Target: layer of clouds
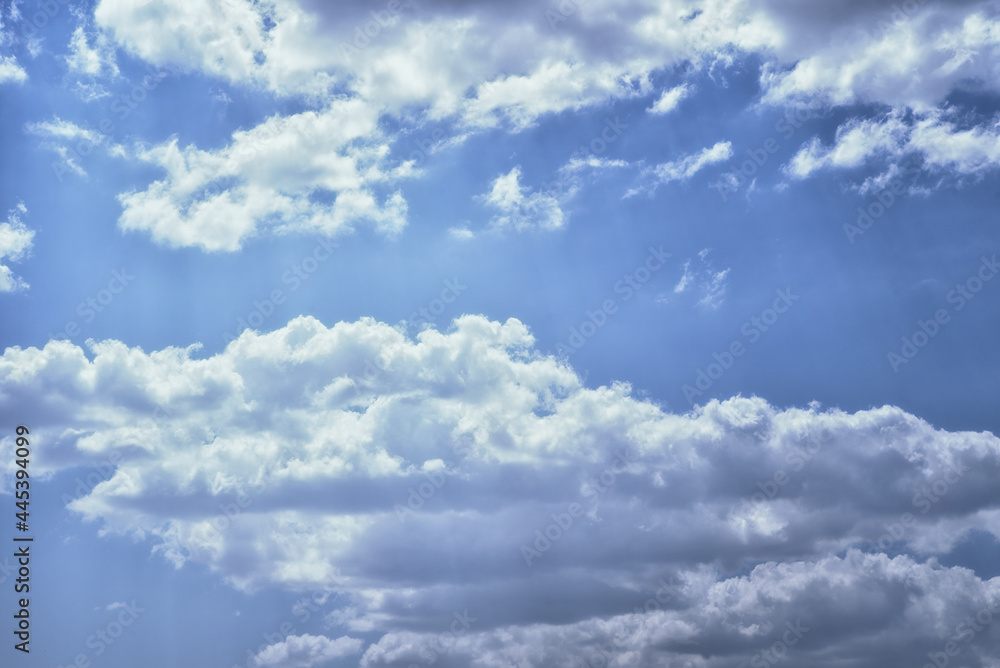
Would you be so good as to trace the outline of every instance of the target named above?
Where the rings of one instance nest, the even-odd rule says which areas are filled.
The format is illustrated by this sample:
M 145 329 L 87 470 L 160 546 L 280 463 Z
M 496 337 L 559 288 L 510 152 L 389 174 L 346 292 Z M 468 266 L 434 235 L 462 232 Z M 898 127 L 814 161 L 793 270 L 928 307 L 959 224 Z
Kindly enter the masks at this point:
M 366 650 L 360 666 L 407 667 L 441 657 L 444 665 L 483 668 L 518 666 L 569 668 L 579 666 L 695 666 L 702 668 L 762 667 L 785 664 L 812 668 L 842 666 L 933 665 L 929 655 L 950 659 L 944 649 L 960 654 L 961 666 L 991 667 L 1000 642 L 1000 580 L 982 581 L 965 569 L 945 569 L 900 556 L 894 558 L 851 551 L 843 558 L 831 557 L 817 561 L 760 564 L 747 575 L 718 580 L 711 571 L 692 572 L 676 584 L 661 580 L 646 587 L 645 600 L 636 597 L 636 609 L 606 618 L 595 617 L 564 624 L 511 625 L 477 632 L 474 622 L 466 634 L 391 632 Z
M 889 655 L 918 666 L 943 647 L 965 618 L 998 599 L 1000 579 L 936 563 L 973 531 L 1000 536 L 1000 440 L 988 433 L 945 432 L 893 406 L 849 413 L 817 407 L 779 409 L 756 397 L 714 401 L 680 416 L 634 396 L 626 383 L 588 389 L 569 365 L 536 352 L 530 331 L 516 319 L 501 323 L 467 314 L 445 333 L 427 329 L 415 338 L 369 319 L 327 326 L 304 316 L 269 334 L 246 331 L 219 354 L 200 359 L 197 347 L 146 352 L 112 340 L 93 344 L 88 352 L 63 340 L 40 349 L 9 348 L 0 359 L 0 409 L 29 423 L 37 441 L 49 444 L 33 463 L 39 476 L 77 464 L 111 462 L 106 478 L 64 502 L 106 532 L 127 532 L 175 564 L 202 563 L 235 587 L 340 590 L 326 620 L 346 633 L 375 632 L 379 640 L 364 650 L 363 665 L 405 665 L 432 651 L 444 665 L 574 665 L 607 647 L 617 665 L 737 666 L 781 640 L 786 621 L 811 629 L 788 651 L 808 666 L 881 665 Z M 966 665 L 985 666 L 1000 648 L 997 627 L 984 623 L 972 640 L 959 639 Z
M 386 116 L 412 130 L 428 122 L 445 122 L 456 139 L 491 128 L 516 133 L 553 114 L 581 111 L 627 99 L 650 98 L 652 113 L 669 113 L 690 90 L 686 84 L 657 88 L 658 75 L 685 64 L 704 71 L 735 64 L 751 54 L 762 58 L 762 102 L 769 104 L 873 105 L 925 115 L 935 113 L 954 90 L 999 93 L 997 0 L 951 3 L 838 1 L 815 10 L 787 0 L 747 3 L 740 0 L 671 0 L 655 3 L 603 0 L 547 6 L 526 2 L 499 4 L 415 0 L 377 4 L 274 1 L 270 3 L 153 1 L 137 5 L 126 0 L 101 0 L 93 13 L 100 40 L 112 37 L 118 46 L 158 66 L 176 66 L 279 96 L 300 96 L 322 111 L 307 113 L 335 124 L 348 104 L 352 119 L 371 132 L 350 136 L 350 145 L 326 141 L 320 131 L 327 124 L 301 115 L 269 119 L 246 134 L 277 130 L 272 142 L 312 169 L 284 170 L 284 188 L 259 188 L 275 172 L 258 160 L 236 160 L 225 171 L 208 165 L 226 162 L 241 140 L 221 150 L 179 148 L 167 142 L 138 154 L 166 169 L 167 178 L 123 197 L 122 228 L 148 231 L 159 243 L 230 251 L 276 219 L 281 230 L 332 232 L 365 220 L 394 231 L 405 225 L 405 201 L 398 191 L 399 181 L 412 175 L 407 163 L 392 164 L 387 158 L 396 136 L 373 131 Z M 828 159 L 817 146 L 809 144 L 791 168 L 797 176 L 825 166 L 861 165 L 871 153 L 848 147 Z M 722 158 L 718 144 L 707 154 L 678 158 L 657 167 L 657 182 L 688 179 L 698 168 Z M 558 206 L 548 201 L 540 225 L 559 226 Z M 955 156 L 941 164 L 946 169 L 968 168 L 967 156 Z M 980 124 L 963 132 L 995 138 L 995 127 Z M 312 197 L 329 180 L 344 188 Z M 995 163 L 991 154 L 969 158 L 978 165 Z M 331 153 L 343 165 L 315 164 Z M 922 126 L 909 116 L 903 123 L 918 134 Z M 927 141 L 962 141 L 962 136 L 928 137 Z M 857 133 L 850 123 L 840 133 L 849 139 Z M 331 206 L 321 201 L 335 195 L 342 203 Z M 207 200 L 198 194 L 206 188 L 216 188 Z M 369 185 L 383 184 L 378 195 Z
M 919 0 L 901 3 L 885 1 L 867 3 L 848 1 L 825 3 L 821 11 L 786 0 L 772 0 L 765 11 L 778 24 L 783 44 L 776 50 L 786 62 L 794 62 L 789 70 L 776 63 L 773 70 L 763 76 L 767 100 L 775 102 L 802 101 L 818 98 L 837 105 L 873 103 L 928 111 L 940 105 L 950 93 L 958 88 L 1000 93 L 1000 26 L 997 21 L 998 4 L 993 1 L 941 3 Z

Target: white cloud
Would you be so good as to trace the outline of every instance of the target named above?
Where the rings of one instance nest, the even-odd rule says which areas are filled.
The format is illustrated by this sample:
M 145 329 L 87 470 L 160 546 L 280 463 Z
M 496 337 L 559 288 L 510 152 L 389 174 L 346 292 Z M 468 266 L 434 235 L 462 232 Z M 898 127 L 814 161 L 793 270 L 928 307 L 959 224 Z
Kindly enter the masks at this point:
M 136 3 L 129 0 L 101 0 L 94 9 L 94 19 L 100 27 L 108 29 L 122 46 L 141 58 L 155 64 L 170 64 L 233 80 L 253 80 L 256 68 L 254 58 L 268 40 L 262 19 L 266 6 L 245 2 L 229 2 L 218 0 L 213 2 L 193 3 L 176 0 L 164 0 Z
M 690 268 L 691 260 L 686 260 L 683 266 L 683 275 L 674 288 L 674 293 L 681 293 L 685 291 L 692 280 L 693 276 Z
M 312 668 L 336 659 L 360 653 L 364 642 L 360 639 L 343 636 L 334 640 L 323 636 L 304 634 L 300 636 L 290 635 L 281 642 L 270 645 L 253 656 L 254 666 L 277 666 L 283 668 Z
M 832 668 L 850 660 L 859 665 L 925 665 L 929 652 L 946 658 L 960 654 L 966 665 L 987 666 L 1000 645 L 990 623 L 1000 612 L 1000 586 L 996 580 L 982 581 L 966 569 L 943 569 L 930 562 L 850 551 L 845 557 L 757 565 L 747 575 L 718 578 L 712 571 L 694 572 L 674 583 L 662 579 L 646 583 L 634 607 L 607 618 L 594 617 L 563 624 L 510 625 L 479 632 L 474 625 L 461 635 L 408 632 L 389 632 L 365 651 L 361 668 L 412 666 L 432 655 L 470 668 L 655 665 L 718 668 L 779 665 L 779 657 L 790 665 Z
M 84 102 L 91 102 L 111 96 L 109 91 L 102 85 L 97 83 L 84 83 L 79 81 L 74 85 L 74 89 Z
M 462 240 L 470 240 L 476 237 L 474 233 L 466 227 L 453 227 L 448 229 L 449 236 L 455 239 Z
M 55 115 L 52 121 L 30 123 L 26 125 L 26 130 L 30 133 L 44 138 L 67 142 L 82 141 L 91 144 L 99 143 L 103 138 L 100 133 L 82 127 L 70 121 L 64 120 Z
M 26 131 L 43 139 L 42 146 L 55 152 L 59 157 L 59 161 L 53 164 L 53 170 L 61 182 L 63 173 L 70 172 L 86 178 L 87 173 L 80 163 L 80 159 L 104 143 L 106 136 L 100 133 L 55 116 L 52 121 L 30 123 L 25 126 Z
M 14 56 L 4 56 L 0 55 L 0 84 L 11 82 L 18 83 L 22 83 L 28 79 L 27 74 L 24 69 L 20 66 Z
M 39 475 L 80 464 L 113 461 L 114 472 L 68 507 L 112 532 L 133 533 L 176 564 L 202 563 L 235 587 L 339 588 L 327 605 L 329 623 L 381 636 L 364 654 L 363 665 L 405 665 L 424 649 L 445 650 L 458 665 L 573 665 L 616 637 L 618 662 L 735 667 L 774 643 L 786 621 L 801 619 L 813 630 L 799 648 L 803 666 L 884 665 L 883 655 L 914 664 L 944 645 L 958 623 L 999 592 L 1000 583 L 963 568 L 937 565 L 971 529 L 1000 537 L 1000 440 L 990 433 L 944 432 L 893 406 L 850 413 L 817 407 L 778 409 L 755 397 L 713 401 L 681 416 L 634 397 L 626 384 L 587 388 L 570 366 L 535 351 L 533 338 L 523 324 L 463 315 L 447 334 L 428 329 L 413 339 L 370 319 L 330 326 L 302 317 L 269 334 L 246 332 L 219 354 L 198 359 L 193 348 L 145 352 L 112 340 L 92 345 L 89 353 L 64 340 L 43 348 L 8 348 L 0 360 L 0 409 L 35 425 L 36 439 L 49 444 L 32 464 Z M 968 657 L 996 655 L 998 639 L 992 632 L 965 648 Z M 476 620 L 444 649 L 433 644 L 465 613 Z M 670 598 L 645 607 L 662 582 L 678 582 Z M 308 654 L 320 641 L 284 647 L 279 652 Z
M 654 167 L 644 169 L 640 176 L 640 183 L 626 192 L 626 198 L 641 194 L 652 195 L 659 185 L 677 181 L 687 181 L 700 171 L 707 166 L 727 161 L 733 156 L 731 142 L 719 142 L 696 153 L 687 155 L 677 160 L 659 164 Z
M 118 76 L 119 70 L 115 60 L 114 47 L 103 32 L 98 32 L 94 38 L 94 47 L 89 46 L 87 33 L 82 25 L 74 30 L 69 45 L 70 52 L 66 59 L 69 70 L 74 73 L 95 77 L 105 75 L 113 77 Z
M 563 192 L 562 186 L 542 192 L 533 192 L 521 186 L 520 181 L 521 172 L 519 167 L 514 167 L 507 174 L 498 176 L 494 181 L 489 192 L 482 196 L 483 202 L 498 212 L 491 220 L 491 226 L 496 229 L 511 228 L 518 231 L 534 228 L 553 230 L 564 226 L 566 217 L 561 207 L 562 200 L 572 196 L 573 191 Z
M 541 115 L 649 93 L 648 77 L 654 72 L 689 60 L 697 67 L 732 61 L 736 52 L 761 54 L 768 68 L 763 79 L 767 100 L 778 102 L 816 96 L 837 104 L 859 101 L 925 108 L 939 104 L 950 91 L 968 81 L 996 91 L 998 31 L 993 2 L 929 3 L 902 12 L 894 2 L 835 2 L 818 11 L 784 0 L 749 4 L 739 0 L 669 1 L 640 6 L 620 0 L 597 0 L 575 7 L 571 20 L 552 29 L 536 3 L 508 2 L 500 12 L 493 2 L 462 6 L 454 3 L 403 4 L 397 13 L 378 8 L 386 17 L 376 23 L 366 3 L 344 1 L 334 9 L 321 3 L 280 0 L 265 4 L 223 2 L 192 4 L 174 0 L 160 0 L 137 6 L 125 0 L 102 0 L 94 11 L 98 24 L 111 30 L 126 49 L 155 64 L 173 63 L 245 84 L 264 85 L 277 92 L 321 94 L 335 82 L 345 83 L 358 95 L 388 109 L 426 105 L 437 118 L 458 113 L 470 126 L 492 126 L 506 118 L 516 128 L 526 127 Z M 666 111 L 682 91 L 675 87 L 653 105 Z M 629 49 L 613 49 L 611 44 L 629 44 Z M 593 38 L 598 29 L 605 39 Z
M 814 138 L 801 149 L 790 161 L 788 171 L 793 177 L 804 178 L 819 169 L 827 167 L 846 168 L 858 167 L 874 154 L 898 153 L 901 138 L 905 135 L 906 128 L 905 124 L 898 114 L 892 114 L 882 119 L 852 119 L 838 128 L 834 146 L 828 149 L 822 146 L 818 138 Z
M 563 209 L 583 187 L 586 175 L 596 179 L 606 170 L 629 167 L 629 163 L 623 160 L 598 157 L 594 155 L 583 155 L 575 154 L 557 170 L 554 177 L 544 182 L 539 189 L 534 190 L 521 184 L 521 166 L 515 166 L 506 174 L 502 174 L 493 181 L 490 191 L 478 197 L 482 202 L 498 212 L 491 219 L 490 224 L 493 229 L 511 228 L 520 231 L 528 229 L 559 229 L 565 226 L 570 215 Z
M 644 72 L 632 80 L 626 79 L 621 67 L 608 64 L 589 67 L 562 62 L 552 63 L 545 62 L 529 74 L 508 76 L 492 80 L 478 86 L 475 97 L 468 101 L 463 112 L 463 120 L 472 126 L 489 127 L 497 126 L 501 117 L 509 120 L 516 131 L 528 127 L 539 117 L 547 114 L 593 106 L 601 102 L 643 95 L 649 91 Z
M 926 164 L 932 167 L 949 169 L 961 174 L 973 174 L 988 170 L 996 169 L 1000 164 L 1000 118 L 995 118 L 989 125 L 960 129 L 954 124 L 944 120 L 939 116 L 935 115 L 919 120 L 914 126 L 904 150 L 913 152 L 923 157 Z
M 585 169 L 601 170 L 623 168 L 630 166 L 628 162 L 620 159 L 603 158 L 592 155 L 584 157 L 574 156 L 558 170 L 563 173 L 570 173 L 579 172 Z
M 731 269 L 726 269 L 711 274 L 709 279 L 705 285 L 705 293 L 702 298 L 698 301 L 698 305 L 714 309 L 719 307 L 722 303 L 727 286 L 726 280 Z
M 11 261 L 20 261 L 30 251 L 35 232 L 24 225 L 19 217 L 28 211 L 20 202 L 14 210 L 9 211 L 5 222 L 0 223 L 0 292 L 12 292 L 28 288 L 30 286 L 13 273 L 7 263 Z
M 535 125 L 540 118 L 651 95 L 653 76 L 685 63 L 704 71 L 754 54 L 763 60 L 763 101 L 776 104 L 877 104 L 928 113 L 952 91 L 964 87 L 996 93 L 998 33 L 994 1 L 922 4 L 914 11 L 900 9 L 887 0 L 865 3 L 844 0 L 808 10 L 786 0 L 747 3 L 741 0 L 675 0 L 639 5 L 621 0 L 597 0 L 575 4 L 571 19 L 552 27 L 538 3 L 406 3 L 393 10 L 350 0 L 333 6 L 313 0 L 275 0 L 269 3 L 152 1 L 137 5 L 126 0 L 101 0 L 93 14 L 99 35 L 112 35 L 120 47 L 158 66 L 175 65 L 279 96 L 300 96 L 321 111 L 270 119 L 250 134 L 284 123 L 288 137 L 274 136 L 273 147 L 287 143 L 302 154 L 288 157 L 314 167 L 286 173 L 286 188 L 268 188 L 262 175 L 279 173 L 254 160 L 229 160 L 228 151 L 162 146 L 138 154 L 155 162 L 169 154 L 168 179 L 123 196 L 122 228 L 148 230 L 160 243 L 216 250 L 237 250 L 244 239 L 273 224 L 282 231 L 339 230 L 365 220 L 386 231 L 398 231 L 405 223 L 405 203 L 390 184 L 411 173 L 412 165 L 389 166 L 386 155 L 397 137 L 373 133 L 385 116 L 402 123 L 404 134 L 427 122 L 443 122 L 461 136 L 496 128 L 516 132 Z M 687 180 L 702 167 L 732 155 L 727 141 L 697 154 L 657 166 L 631 194 L 652 192 L 659 183 Z M 336 110 L 351 106 L 352 119 L 370 128 L 346 145 L 301 139 L 310 114 L 340 118 Z M 874 154 L 856 142 L 828 155 L 816 143 L 807 146 L 792 167 L 793 174 L 806 174 L 825 165 L 861 164 Z M 309 200 L 333 170 L 345 172 L 356 185 L 340 193 L 332 206 Z M 663 91 L 648 109 L 652 113 L 670 112 L 691 89 L 685 84 Z M 561 226 L 559 198 L 547 197 L 534 203 L 544 209 L 533 224 Z M 351 165 L 331 166 L 311 148 L 314 143 Z M 82 63 L 94 63 L 82 34 L 73 38 Z M 971 134 L 994 135 L 996 131 L 978 126 Z M 499 216 L 518 226 L 524 217 Z M 847 132 L 844 140 L 864 138 L 856 132 Z M 198 163 L 196 171 L 185 166 L 188 158 Z M 225 171 L 209 165 L 229 162 Z
M 197 246 L 209 251 L 237 251 L 245 239 L 263 230 L 282 232 L 315 232 L 330 236 L 353 229 L 359 222 L 366 222 L 385 235 L 394 236 L 406 225 L 407 205 L 400 192 L 390 190 L 393 183 L 412 174 L 409 163 L 391 165 L 387 157 L 389 150 L 376 125 L 375 116 L 364 102 L 356 100 L 336 100 L 320 111 L 307 111 L 287 117 L 275 116 L 248 131 L 235 132 L 229 145 L 211 152 L 191 146 L 180 148 L 176 139 L 147 148 L 139 147 L 132 152 L 136 159 L 161 167 L 167 175 L 141 191 L 128 192 L 119 197 L 124 209 L 118 224 L 124 230 L 149 231 L 155 241 L 173 246 Z
M 826 147 L 816 138 L 806 144 L 792 159 L 787 168 L 788 173 L 795 178 L 805 178 L 822 169 L 831 168 L 847 169 L 861 167 L 875 158 L 887 159 L 894 164 L 906 156 L 920 157 L 927 168 L 954 173 L 960 175 L 977 174 L 1000 167 L 1000 118 L 996 118 L 988 125 L 978 125 L 961 129 L 945 113 L 934 112 L 906 121 L 897 112 L 870 119 L 850 119 L 838 129 L 832 146 Z
M 699 153 L 687 156 L 678 161 L 664 163 L 654 167 L 654 173 L 663 184 L 678 180 L 684 181 L 689 179 L 706 166 L 726 161 L 731 158 L 733 154 L 730 142 L 718 142 L 710 148 L 702 149 Z
M 670 112 L 677 108 L 681 100 L 689 96 L 692 91 L 692 87 L 688 84 L 682 84 L 673 88 L 664 91 L 654 104 L 647 111 L 652 114 L 662 115 Z
M 825 12 L 810 12 L 781 0 L 771 0 L 769 10 L 787 35 L 778 51 L 792 66 L 787 70 L 774 66 L 764 77 L 767 100 L 780 103 L 788 101 L 823 100 L 831 104 L 879 103 L 926 112 L 941 104 L 947 95 L 956 88 L 971 87 L 1000 93 L 1000 24 L 997 20 L 995 2 L 934 3 L 929 1 L 909 3 L 905 10 L 895 3 L 835 3 Z M 789 34 L 793 29 L 798 33 L 798 40 Z
M 698 253 L 698 266 L 692 267 L 693 259 L 689 259 L 684 262 L 682 275 L 673 288 L 673 294 L 681 294 L 693 290 L 700 294 L 696 305 L 714 309 L 719 307 L 723 302 L 727 286 L 727 278 L 731 269 L 717 270 L 707 258 L 711 249 L 704 249 Z M 660 303 L 667 303 L 668 299 L 664 296 Z

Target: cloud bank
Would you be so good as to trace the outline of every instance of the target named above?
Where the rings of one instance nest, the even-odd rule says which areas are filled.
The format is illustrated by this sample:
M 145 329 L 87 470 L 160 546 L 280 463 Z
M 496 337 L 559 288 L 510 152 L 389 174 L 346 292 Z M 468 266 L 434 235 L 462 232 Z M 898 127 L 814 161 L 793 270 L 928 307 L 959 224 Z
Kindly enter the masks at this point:
M 970 535 L 1000 536 L 999 440 L 990 433 L 945 432 L 895 407 L 882 407 L 851 414 L 815 406 L 779 409 L 756 397 L 714 401 L 678 415 L 634 396 L 626 383 L 588 389 L 570 365 L 535 351 L 533 336 L 522 323 L 465 315 L 444 333 L 429 329 L 412 338 L 371 318 L 328 326 L 304 316 L 271 333 L 245 332 L 218 355 L 199 359 L 197 346 L 146 352 L 117 341 L 94 342 L 88 351 L 61 340 L 41 348 L 8 348 L 0 361 L 0 405 L 7 414 L 23 415 L 39 443 L 38 473 L 109 461 L 104 479 L 63 501 L 103 531 L 134 534 L 178 567 L 202 562 L 236 588 L 337 589 L 327 620 L 348 634 L 374 633 L 377 639 L 363 650 L 362 666 L 405 666 L 433 655 L 449 666 L 568 666 L 602 659 L 609 665 L 737 666 L 781 652 L 802 666 L 925 664 L 954 637 L 964 665 L 989 666 L 1000 645 L 995 615 L 1000 579 L 950 563 Z M 354 647 L 353 641 L 311 638 L 271 652 L 307 657 Z
M 454 144 L 480 131 L 520 132 L 549 117 L 644 98 L 652 115 L 666 114 L 695 92 L 678 74 L 710 74 L 756 59 L 760 64 L 758 105 L 842 107 L 850 111 L 831 150 L 810 139 L 788 168 L 801 179 L 821 168 L 855 168 L 910 152 L 920 152 L 931 166 L 958 175 L 996 169 L 996 119 L 947 120 L 949 97 L 956 93 L 993 96 L 1000 92 L 1000 5 L 994 0 L 947 3 L 838 0 L 819 8 L 785 0 L 750 3 L 740 0 L 672 0 L 654 3 L 608 0 L 540 5 L 533 3 L 462 3 L 425 0 L 390 1 L 382 5 L 283 0 L 265 3 L 213 2 L 196 5 L 170 0 L 136 4 L 122 0 L 102 0 L 93 11 L 98 43 L 106 51 L 111 43 L 157 67 L 172 67 L 217 78 L 231 86 L 304 101 L 310 110 L 264 119 L 220 148 L 182 147 L 172 140 L 134 150 L 131 157 L 161 167 L 164 177 L 121 197 L 121 228 L 145 231 L 162 244 L 233 252 L 254 234 L 275 231 L 339 233 L 367 223 L 386 233 L 398 232 L 408 222 L 404 183 L 417 175 L 412 162 L 393 153 L 399 139 L 432 123 L 441 124 Z M 687 180 L 699 169 L 725 158 L 721 142 L 701 154 L 681 156 L 656 168 L 659 181 Z M 81 32 L 73 62 L 82 71 L 100 71 Z M 558 226 L 557 206 L 549 202 L 541 226 Z M 873 108 L 891 121 L 880 123 L 867 118 Z

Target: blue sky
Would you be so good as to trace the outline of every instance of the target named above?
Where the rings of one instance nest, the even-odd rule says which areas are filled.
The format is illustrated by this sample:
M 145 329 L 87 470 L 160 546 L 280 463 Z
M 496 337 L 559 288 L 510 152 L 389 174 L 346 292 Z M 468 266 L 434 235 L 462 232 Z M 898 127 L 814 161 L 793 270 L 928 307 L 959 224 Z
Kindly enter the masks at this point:
M 3 452 L 13 453 L 16 425 L 32 429 L 33 613 L 31 655 L 4 646 L 4 665 L 180 666 L 763 666 L 923 665 L 942 656 L 963 666 L 994 666 L 1000 634 L 990 623 L 957 627 L 999 599 L 998 396 L 996 210 L 1000 197 L 1000 3 L 579 0 L 554 3 L 424 0 L 382 2 L 113 0 L 75 2 L 4 2 L 0 32 L 0 327 Z M 1 462 L 0 498 L 14 513 L 14 455 Z M 16 603 L 6 562 L 0 562 L 6 610 Z

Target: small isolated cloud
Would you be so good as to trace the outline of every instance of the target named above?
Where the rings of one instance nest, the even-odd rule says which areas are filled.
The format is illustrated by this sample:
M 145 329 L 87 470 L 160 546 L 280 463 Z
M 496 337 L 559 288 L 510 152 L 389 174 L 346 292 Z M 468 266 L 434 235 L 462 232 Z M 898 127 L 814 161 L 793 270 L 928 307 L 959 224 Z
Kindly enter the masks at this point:
M 689 259 L 684 262 L 681 276 L 673 289 L 673 294 L 681 294 L 694 291 L 701 295 L 696 304 L 708 308 L 717 308 L 722 304 L 727 287 L 727 278 L 731 269 L 716 270 L 708 259 L 710 249 L 704 249 L 698 253 L 698 260 Z M 658 303 L 666 303 L 670 300 L 666 295 L 662 295 Z
M 533 192 L 520 184 L 521 172 L 520 167 L 516 166 L 507 173 L 499 176 L 495 179 L 489 192 L 481 197 L 482 201 L 497 212 L 489 222 L 494 229 L 512 229 L 521 231 L 532 228 L 550 230 L 562 228 L 567 220 L 561 206 L 561 200 L 572 194 L 563 192 L 560 188 L 553 188 L 548 192 Z
M 502 174 L 495 179 L 489 192 L 479 197 L 480 201 L 498 212 L 491 220 L 491 228 L 496 229 L 510 227 L 519 231 L 532 228 L 541 229 L 559 229 L 567 223 L 568 215 L 564 210 L 567 203 L 581 190 L 586 180 L 595 181 L 608 171 L 630 167 L 626 160 L 606 158 L 578 150 L 556 171 L 555 175 L 536 190 L 521 185 L 521 166 L 516 166 L 506 174 Z
M 66 62 L 71 73 L 95 77 L 104 75 L 114 77 L 119 76 L 119 70 L 115 60 L 115 48 L 104 32 L 97 32 L 93 39 L 93 47 L 82 24 L 74 30 L 69 43 L 69 53 L 66 57 Z
M 730 142 L 718 142 L 710 148 L 706 148 L 696 154 L 687 156 L 678 161 L 665 163 L 656 166 L 654 171 L 662 184 L 677 180 L 688 180 L 706 166 L 725 161 L 731 158 L 733 154 Z
M 596 156 L 591 155 L 586 157 L 573 157 L 558 170 L 562 173 L 571 174 L 587 169 L 598 170 L 624 168 L 630 166 L 626 160 L 602 158 Z
M 61 180 L 64 173 L 72 173 L 85 178 L 88 174 L 81 164 L 81 158 L 88 154 L 97 146 L 103 143 L 106 136 L 56 116 L 50 121 L 30 123 L 25 126 L 27 132 L 42 138 L 42 146 L 54 152 L 59 156 L 59 160 L 53 164 L 53 169 L 57 177 Z
M 467 227 L 453 227 L 448 229 L 449 236 L 455 239 L 462 240 L 472 240 L 476 235 Z
M 226 91 L 220 89 L 211 91 L 211 98 L 213 103 L 222 105 L 227 106 L 233 102 L 232 98 L 228 95 Z
M 27 74 L 24 69 L 20 66 L 14 56 L 0 56 L 0 84 L 11 82 L 16 83 L 22 83 L 28 79 Z
M 300 636 L 289 635 L 284 641 L 270 645 L 255 655 L 252 660 L 254 666 L 288 668 L 311 668 L 322 665 L 333 660 L 360 653 L 363 643 L 361 639 L 343 636 L 334 640 L 326 637 L 304 634 Z
M 687 181 L 706 166 L 726 161 L 733 156 L 731 141 L 717 143 L 696 153 L 687 155 L 678 160 L 659 164 L 652 168 L 644 169 L 640 175 L 640 184 L 628 191 L 625 198 L 640 194 L 652 195 L 659 185 L 677 181 Z
M 704 294 L 697 304 L 708 308 L 718 308 L 722 303 L 727 286 L 726 279 L 731 269 L 727 269 L 710 274 L 709 279 L 704 285 Z
M 83 141 L 90 143 L 99 143 L 103 136 L 94 131 L 82 127 L 70 121 L 67 121 L 55 116 L 52 121 L 30 123 L 25 127 L 29 133 L 45 138 L 64 142 Z
M 233 103 L 233 99 L 225 90 L 219 89 L 218 90 L 210 89 L 210 94 L 213 108 L 217 110 L 216 114 L 218 118 L 222 119 L 226 117 L 229 108 Z
M 20 202 L 16 208 L 8 212 L 6 221 L 0 224 L 0 292 L 12 292 L 28 288 L 28 284 L 14 274 L 6 264 L 11 261 L 19 261 L 29 252 L 35 232 L 25 226 L 19 217 L 27 212 L 27 208 Z
M 674 289 L 674 293 L 680 293 L 684 292 L 690 283 L 693 277 L 690 268 L 691 260 L 686 260 L 683 266 L 683 273 L 681 278 L 675 286 Z
M 211 151 L 180 145 L 176 138 L 150 147 L 136 146 L 128 156 L 161 169 L 164 176 L 143 189 L 118 195 L 123 210 L 118 222 L 121 230 L 150 232 L 154 241 L 174 247 L 198 247 L 206 251 L 237 251 L 246 239 L 262 231 L 316 233 L 331 237 L 353 230 L 358 224 L 367 223 L 386 236 L 395 236 L 407 225 L 407 204 L 399 190 L 393 191 L 392 184 L 413 174 L 410 164 L 389 164 L 389 145 L 378 126 L 376 113 L 364 101 L 336 99 L 318 111 L 271 117 L 249 130 L 234 132 L 228 145 Z
M 88 103 L 102 99 L 111 95 L 109 91 L 102 85 L 98 83 L 85 83 L 78 81 L 74 86 L 73 90 L 77 93 L 81 100 Z
M 646 111 L 651 114 L 662 115 L 671 112 L 679 105 L 680 101 L 689 96 L 692 91 L 692 87 L 688 84 L 682 84 L 671 89 L 664 91 L 654 104 Z

